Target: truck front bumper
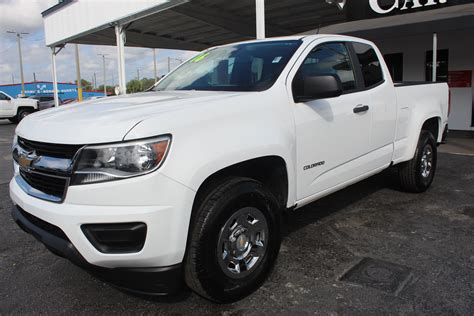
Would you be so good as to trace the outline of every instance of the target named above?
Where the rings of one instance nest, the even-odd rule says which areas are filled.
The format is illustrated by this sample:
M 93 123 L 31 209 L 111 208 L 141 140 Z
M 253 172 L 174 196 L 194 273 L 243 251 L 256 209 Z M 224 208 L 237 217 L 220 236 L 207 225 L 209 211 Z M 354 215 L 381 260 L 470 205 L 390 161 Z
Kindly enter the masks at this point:
M 12 216 L 16 223 L 26 232 L 33 235 L 37 240 L 41 242 L 52 252 L 57 255 L 65 258 L 99 278 L 120 288 L 137 293 L 144 294 L 154 294 L 158 295 L 178 292 L 183 283 L 182 278 L 182 268 L 181 264 L 176 264 L 168 267 L 148 268 L 106 268 L 93 265 L 87 262 L 65 235 L 60 228 L 43 221 L 26 212 L 18 206 L 12 207 Z
M 65 199 L 61 204 L 39 199 L 29 195 L 22 189 L 15 177 L 10 183 L 10 196 L 15 206 L 11 214 L 20 227 L 35 237 L 54 253 L 66 258 L 112 284 L 140 293 L 161 294 L 174 292 L 182 285 L 181 266 L 185 254 L 189 222 L 195 193 L 194 191 L 162 174 L 156 172 L 145 176 L 112 182 L 69 187 Z M 87 235 L 84 226 L 103 225 L 120 225 L 140 222 L 146 225 L 146 235 L 141 249 L 134 251 L 116 251 L 108 252 L 95 244 Z

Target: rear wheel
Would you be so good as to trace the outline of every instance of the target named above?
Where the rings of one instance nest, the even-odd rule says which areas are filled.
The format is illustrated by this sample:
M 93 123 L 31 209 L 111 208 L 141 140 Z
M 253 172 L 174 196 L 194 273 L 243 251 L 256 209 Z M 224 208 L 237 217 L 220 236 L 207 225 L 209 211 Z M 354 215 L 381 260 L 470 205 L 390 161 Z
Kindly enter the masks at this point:
M 254 291 L 264 282 L 271 271 L 278 254 L 280 245 L 280 208 L 275 198 L 262 184 L 254 180 L 246 178 L 233 178 L 225 181 L 212 190 L 198 207 L 191 233 L 187 255 L 185 261 L 185 279 L 188 286 L 198 294 L 214 301 L 223 303 L 236 301 L 248 295 Z
M 409 192 L 418 193 L 426 191 L 432 183 L 435 173 L 437 161 L 437 152 L 436 141 L 431 132 L 422 130 L 418 143 L 414 158 L 411 160 L 400 165 L 399 172 L 400 183 L 403 190 Z

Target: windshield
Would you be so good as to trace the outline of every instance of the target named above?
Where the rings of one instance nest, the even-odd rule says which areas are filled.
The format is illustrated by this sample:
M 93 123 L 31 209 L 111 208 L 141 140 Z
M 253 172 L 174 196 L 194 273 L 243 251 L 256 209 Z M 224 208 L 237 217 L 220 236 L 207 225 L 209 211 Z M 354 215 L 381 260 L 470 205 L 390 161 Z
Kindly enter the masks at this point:
M 154 91 L 173 90 L 200 90 L 223 91 L 262 91 L 271 87 L 301 43 L 301 40 L 286 40 L 284 41 L 275 41 L 246 43 L 230 46 L 219 47 L 202 53 L 188 61 L 158 83 L 153 89 Z

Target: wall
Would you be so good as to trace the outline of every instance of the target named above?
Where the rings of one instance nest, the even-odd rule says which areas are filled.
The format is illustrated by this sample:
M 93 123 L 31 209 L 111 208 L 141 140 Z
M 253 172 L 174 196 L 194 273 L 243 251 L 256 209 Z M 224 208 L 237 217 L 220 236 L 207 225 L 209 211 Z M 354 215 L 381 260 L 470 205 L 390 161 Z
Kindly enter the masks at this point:
M 403 81 L 425 81 L 425 63 L 426 51 L 432 50 L 432 33 L 427 33 L 409 36 L 397 36 L 371 39 L 376 43 L 384 54 L 395 53 L 404 53 Z M 463 29 L 459 30 L 442 32 L 438 33 L 438 49 L 449 49 L 449 71 L 462 70 L 469 70 L 473 71 L 473 76 L 472 80 L 474 83 L 474 40 L 474 29 Z M 474 127 L 471 126 L 472 110 L 474 102 L 474 87 L 468 88 L 451 88 L 451 113 L 449 119 L 449 125 L 450 129 L 461 130 L 474 130 Z

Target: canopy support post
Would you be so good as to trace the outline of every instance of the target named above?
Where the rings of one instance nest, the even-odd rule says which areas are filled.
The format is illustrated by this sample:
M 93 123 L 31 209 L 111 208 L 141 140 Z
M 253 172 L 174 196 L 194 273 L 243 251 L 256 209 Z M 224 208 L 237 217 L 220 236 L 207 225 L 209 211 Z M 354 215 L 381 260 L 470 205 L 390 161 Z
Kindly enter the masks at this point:
M 52 55 L 52 68 L 53 86 L 54 104 L 55 108 L 59 106 L 58 87 L 57 75 L 56 64 L 56 56 L 64 47 L 64 45 L 62 45 L 57 47 L 55 46 L 51 47 Z M 57 51 L 56 48 L 60 48 Z
M 265 0 L 255 0 L 256 2 L 256 38 L 259 39 L 265 39 Z
M 125 63 L 125 57 L 124 48 L 126 40 L 126 36 L 125 29 L 122 25 L 115 25 L 116 40 L 117 46 L 117 55 L 118 61 L 117 59 L 118 68 L 119 90 L 120 94 L 127 94 L 126 87 Z
M 437 45 L 437 33 L 433 33 L 433 47 L 432 66 L 432 81 L 435 82 L 437 81 Z

